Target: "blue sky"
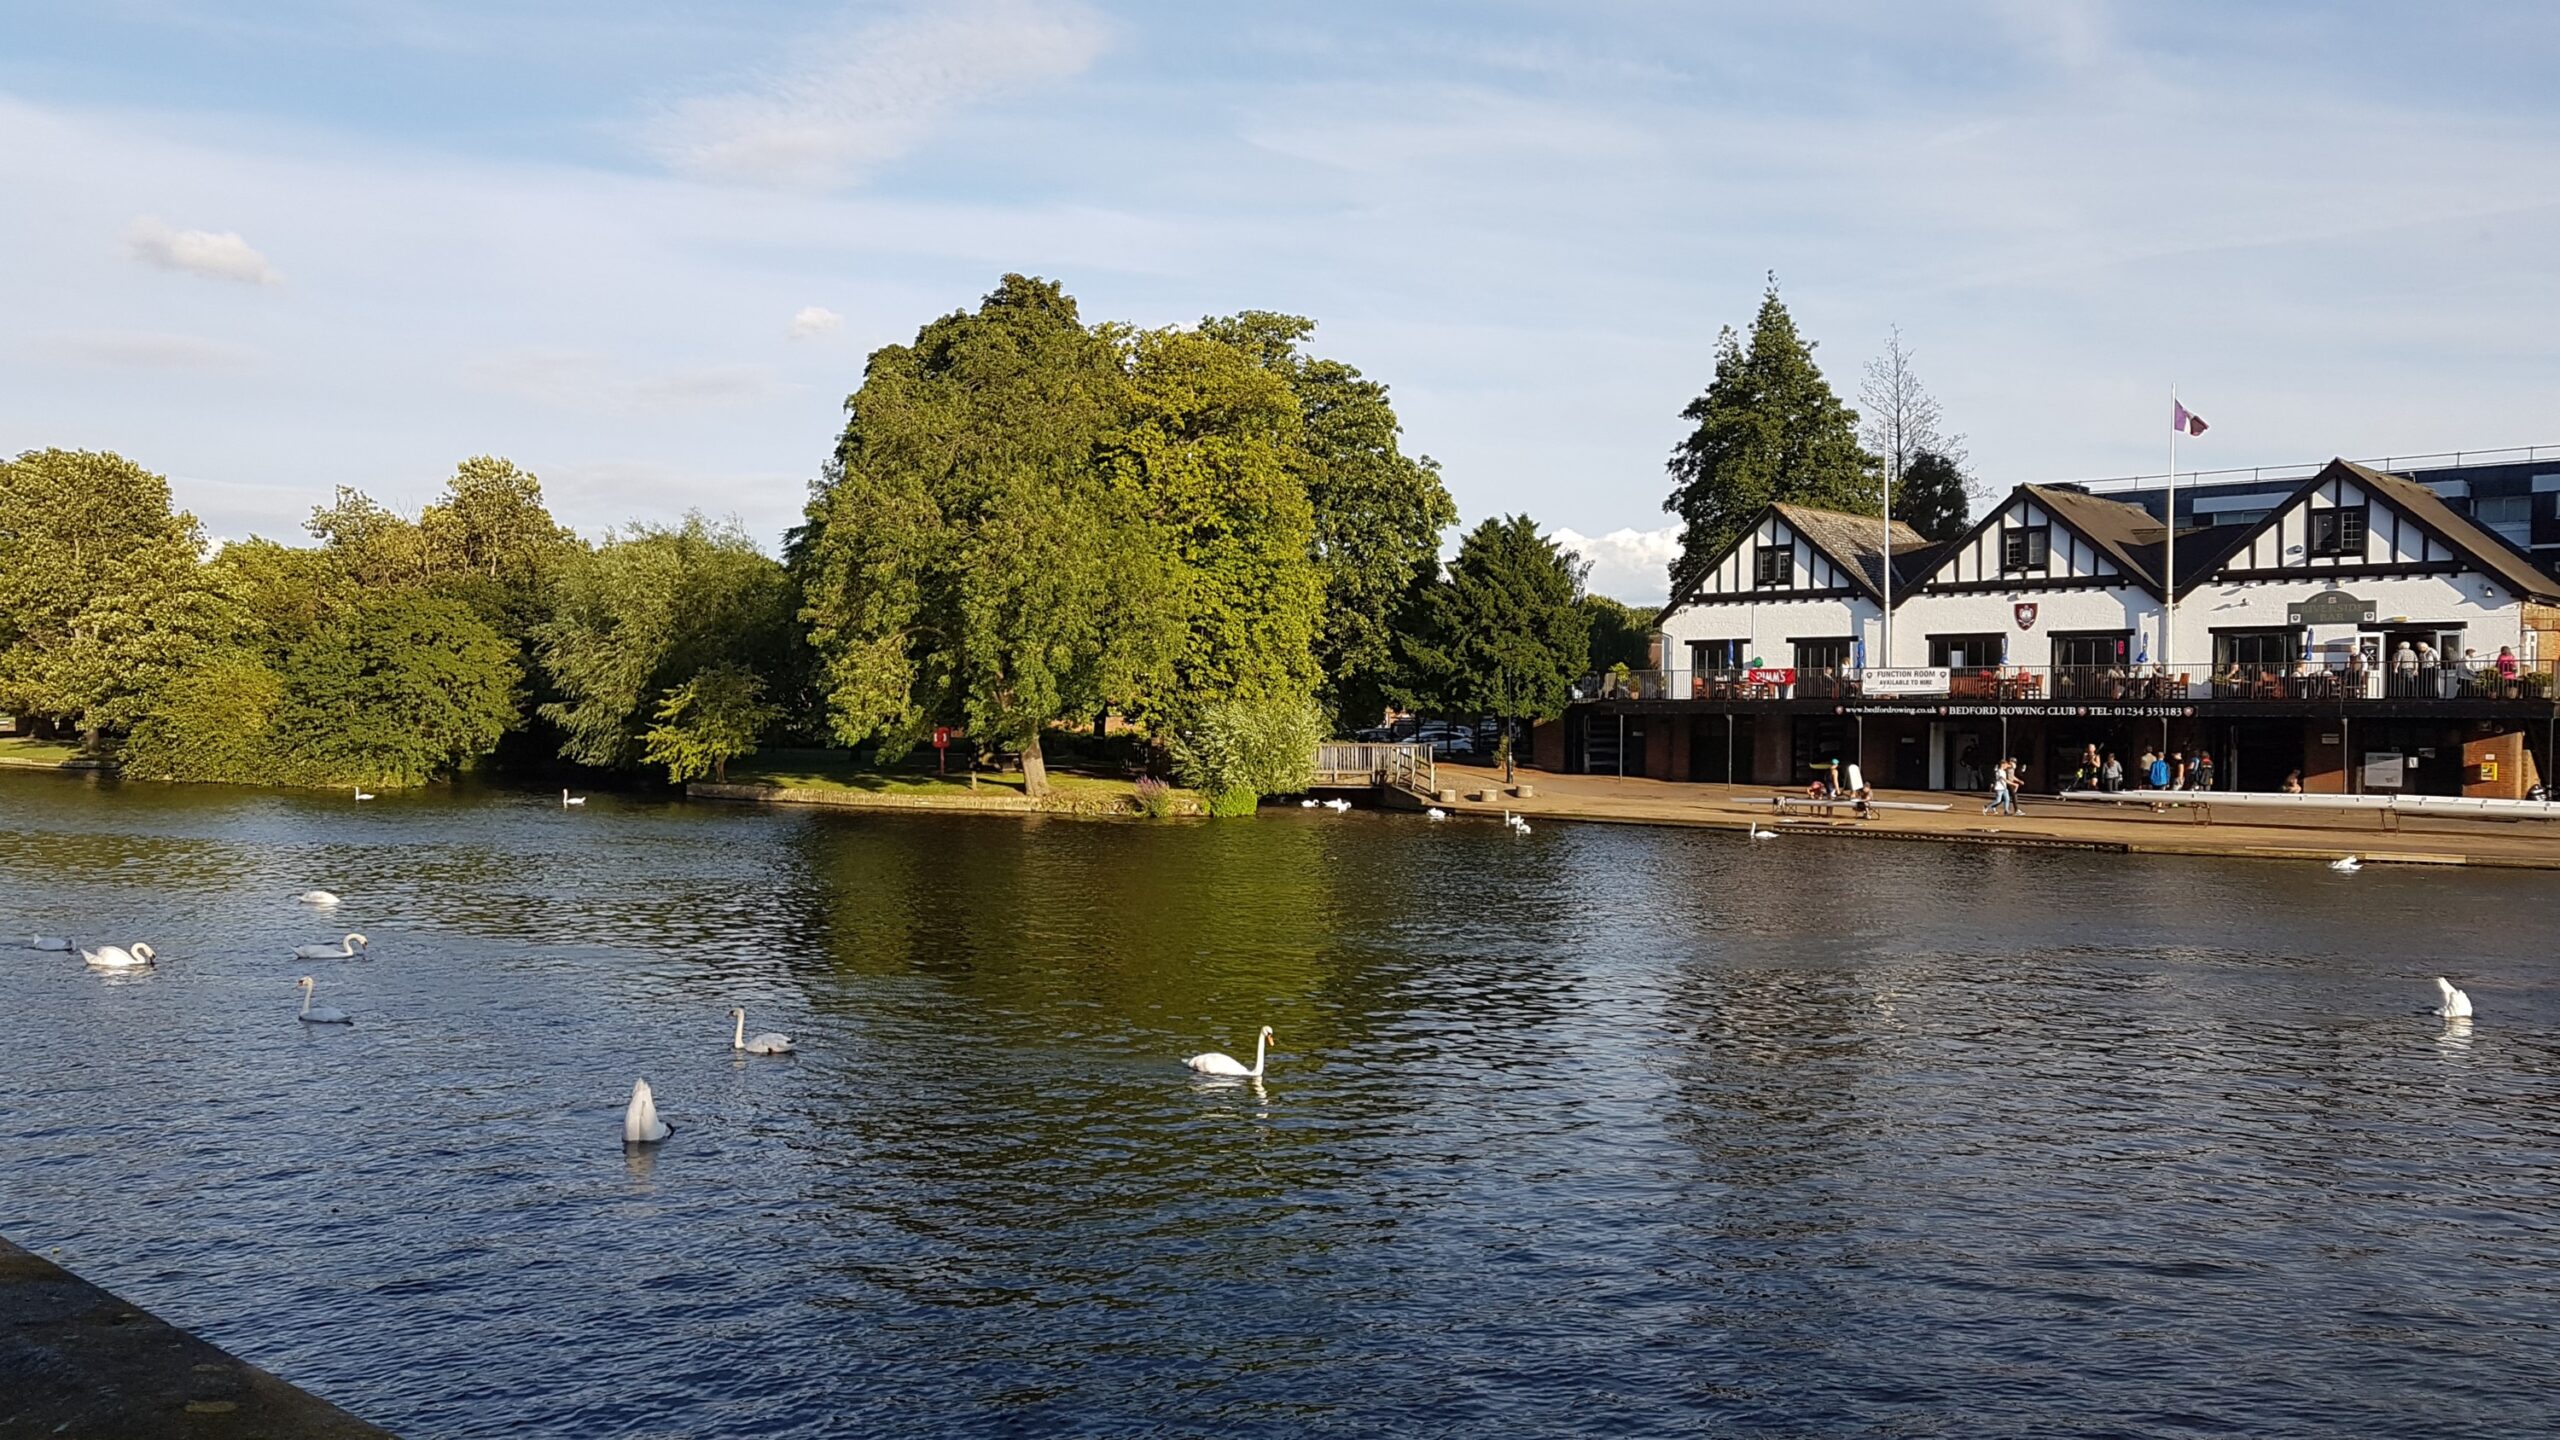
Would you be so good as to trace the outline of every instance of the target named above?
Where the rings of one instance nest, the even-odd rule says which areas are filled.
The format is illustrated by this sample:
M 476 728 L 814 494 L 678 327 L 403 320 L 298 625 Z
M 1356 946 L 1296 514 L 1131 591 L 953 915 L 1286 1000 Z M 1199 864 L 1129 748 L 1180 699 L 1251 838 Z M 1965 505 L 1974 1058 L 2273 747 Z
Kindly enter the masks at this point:
M 1654 599 L 1668 549 L 1662 464 L 1724 323 L 1746 323 L 1770 269 L 1843 393 L 1895 324 L 1990 485 L 2158 469 L 2171 382 L 2214 424 L 2181 463 L 2242 465 L 2560 441 L 2560 112 L 2546 81 L 2560 50 L 2560 6 L 1979 0 L 1975 3 L 1215 5 L 1058 0 L 883 4 L 99 0 L 0 0 L 0 448 L 111 447 L 165 472 L 214 533 L 286 536 L 340 482 L 415 507 L 465 454 L 504 453 L 542 475 L 560 516 L 584 531 L 696 509 L 738 516 L 769 541 L 793 520 L 867 354 L 1019 270 L 1061 279 L 1091 315 L 1160 325 L 1253 307 L 1315 316 L 1319 345 L 1391 385 L 1413 449 L 1439 458 L 1466 518 L 1524 509 L 1593 552 L 1597 588 Z

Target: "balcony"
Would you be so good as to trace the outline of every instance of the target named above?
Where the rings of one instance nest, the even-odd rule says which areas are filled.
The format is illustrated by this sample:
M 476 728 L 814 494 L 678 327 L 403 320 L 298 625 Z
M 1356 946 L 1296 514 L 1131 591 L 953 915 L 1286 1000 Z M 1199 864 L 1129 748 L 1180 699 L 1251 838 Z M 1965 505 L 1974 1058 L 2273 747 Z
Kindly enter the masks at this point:
M 2061 666 L 1928 667 L 1873 671 L 1847 667 L 1801 670 L 1785 667 L 1623 671 L 1587 676 L 1573 687 L 1574 700 L 1734 703 L 1932 701 L 1951 704 L 2177 705 L 2212 702 L 2291 708 L 2369 703 L 2403 706 L 2551 703 L 2555 689 L 2555 661 L 2374 667 L 2360 661 L 2307 660 L 2283 665 L 2182 666 L 2173 674 L 2157 666 Z

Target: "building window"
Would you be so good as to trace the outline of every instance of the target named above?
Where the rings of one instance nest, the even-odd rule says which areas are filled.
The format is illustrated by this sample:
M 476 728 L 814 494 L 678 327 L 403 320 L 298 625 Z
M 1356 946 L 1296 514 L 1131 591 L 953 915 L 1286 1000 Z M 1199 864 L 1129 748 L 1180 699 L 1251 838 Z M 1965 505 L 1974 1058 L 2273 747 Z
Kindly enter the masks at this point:
M 2004 573 L 2041 572 L 2046 569 L 2049 561 L 2050 530 L 2048 526 L 2003 528 L 2001 540 L 2002 569 Z
M 2097 670 L 2125 666 L 2129 655 L 2130 631 L 2058 635 L 2052 640 L 2052 664 L 2058 670 Z
M 1762 588 L 1792 586 L 1794 571 L 1794 554 L 1790 547 L 1762 546 L 1756 551 L 1755 570 L 1755 583 Z
M 2368 523 L 2368 506 L 2353 506 L 2311 511 L 2309 553 L 2315 557 L 2363 557 Z
M 1929 637 L 1930 665 L 1958 669 L 1993 667 L 2002 663 L 2006 638 L 1995 634 L 1981 635 L 1934 635 Z
M 1848 638 L 1835 639 L 1799 640 L 1794 642 L 1796 668 L 1801 672 L 1834 671 L 1844 669 L 1849 665 L 1852 643 Z
M 1734 640 L 1689 641 L 1692 670 L 1702 672 L 1743 668 L 1744 641 Z
M 2217 671 L 2237 671 L 2243 674 L 2286 674 L 2299 657 L 2299 632 L 2285 630 L 2227 631 L 2214 635 Z
M 2533 497 L 2529 495 L 2480 497 L 2474 502 L 2473 517 L 2477 523 L 2520 546 L 2530 544 L 2533 518 Z

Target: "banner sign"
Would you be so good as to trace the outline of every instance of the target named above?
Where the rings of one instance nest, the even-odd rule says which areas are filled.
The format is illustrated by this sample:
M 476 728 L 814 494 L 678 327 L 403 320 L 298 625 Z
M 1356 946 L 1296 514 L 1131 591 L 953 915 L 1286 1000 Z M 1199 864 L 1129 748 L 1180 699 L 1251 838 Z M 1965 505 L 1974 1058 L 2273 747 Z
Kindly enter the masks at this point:
M 1985 703 L 1981 704 L 1887 704 L 1843 705 L 1834 707 L 1837 714 L 1846 715 L 1963 717 L 2070 718 L 2193 718 L 2197 709 L 2190 705 L 2093 704 L 2089 705 L 2023 703 Z
M 1796 670 L 1790 668 L 1750 668 L 1745 671 L 1745 684 L 1791 686 L 1796 683 Z
M 2348 624 L 2369 625 L 2376 622 L 2379 608 L 2376 602 L 2361 599 L 2341 590 L 2331 589 L 2287 605 L 2287 626 L 2294 628 Z
M 1870 668 L 1860 673 L 1862 693 L 1868 696 L 1879 697 L 1944 695 L 1950 691 L 1951 671 L 1950 667 L 1908 667 L 1904 668 Z
M 2404 787 L 2407 764 L 2403 752 L 2365 752 L 2363 756 L 2362 786 L 2366 790 L 2398 790 Z

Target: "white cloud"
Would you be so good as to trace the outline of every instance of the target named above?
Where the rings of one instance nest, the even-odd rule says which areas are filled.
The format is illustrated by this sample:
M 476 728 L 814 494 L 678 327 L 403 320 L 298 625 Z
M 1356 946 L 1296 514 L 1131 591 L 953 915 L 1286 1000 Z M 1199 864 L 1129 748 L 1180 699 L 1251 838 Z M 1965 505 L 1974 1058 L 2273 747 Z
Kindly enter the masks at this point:
M 1636 604 L 1659 604 L 1667 598 L 1667 568 L 1678 552 L 1679 526 L 1670 524 L 1648 532 L 1624 527 L 1599 536 L 1587 536 L 1563 526 L 1550 531 L 1549 539 L 1592 563 L 1585 587 L 1590 592 Z
M 787 332 L 789 337 L 795 340 L 813 338 L 834 333 L 842 329 L 843 317 L 838 313 L 822 306 L 809 306 L 801 309 L 794 315 Z
M 281 284 L 282 277 L 265 258 L 238 233 L 175 229 L 155 216 L 141 216 L 134 221 L 126 234 L 131 257 L 155 267 L 214 278 L 264 285 Z
M 1066 0 L 959 0 L 865 27 L 794 69 L 770 75 L 752 88 L 682 101 L 648 127 L 652 148 L 675 169 L 707 178 L 822 190 L 846 185 L 877 165 L 913 149 L 953 112 L 967 105 L 1078 74 L 1091 65 L 1105 46 L 1105 26 L 1093 12 Z
M 196 335 L 148 331 L 86 331 L 39 336 L 32 347 L 43 357 L 86 366 L 116 369 L 173 369 L 226 370 L 242 368 L 261 358 L 256 350 Z

